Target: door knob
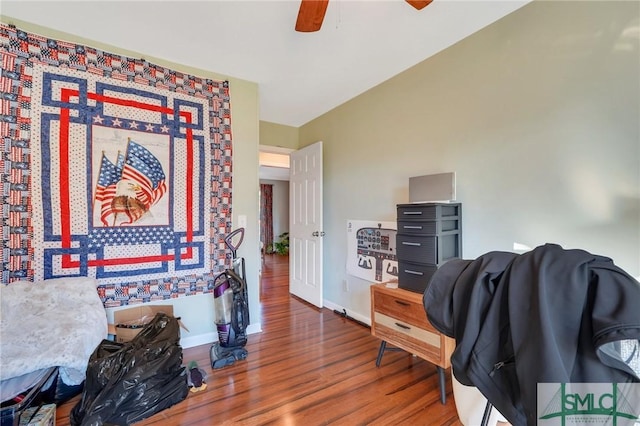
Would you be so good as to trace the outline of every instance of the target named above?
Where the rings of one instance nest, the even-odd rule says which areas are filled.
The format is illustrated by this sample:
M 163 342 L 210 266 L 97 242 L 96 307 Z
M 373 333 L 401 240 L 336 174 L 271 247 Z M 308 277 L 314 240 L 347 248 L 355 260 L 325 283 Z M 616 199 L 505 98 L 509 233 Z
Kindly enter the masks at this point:
M 314 231 L 312 234 L 312 236 L 318 237 L 319 236 L 324 236 L 325 234 L 325 232 L 323 231 Z

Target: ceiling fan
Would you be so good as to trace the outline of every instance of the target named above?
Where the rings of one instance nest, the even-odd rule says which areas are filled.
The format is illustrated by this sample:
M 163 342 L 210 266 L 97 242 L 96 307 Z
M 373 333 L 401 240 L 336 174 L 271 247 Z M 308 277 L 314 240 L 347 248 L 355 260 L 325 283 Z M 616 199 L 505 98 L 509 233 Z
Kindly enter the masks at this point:
M 320 30 L 325 14 L 329 0 L 301 0 L 300 7 L 296 23 L 295 30 L 299 32 L 314 32 Z M 404 0 L 418 10 L 421 10 L 432 2 L 432 0 Z

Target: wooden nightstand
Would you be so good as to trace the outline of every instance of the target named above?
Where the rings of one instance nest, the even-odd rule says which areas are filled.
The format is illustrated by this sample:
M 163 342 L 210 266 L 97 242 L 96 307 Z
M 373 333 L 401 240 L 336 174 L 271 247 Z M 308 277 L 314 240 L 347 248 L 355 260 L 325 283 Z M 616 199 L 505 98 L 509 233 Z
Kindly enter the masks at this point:
M 427 318 L 422 299 L 422 294 L 398 288 L 390 288 L 384 283 L 371 285 L 371 333 L 382 340 L 376 361 L 376 366 L 379 366 L 385 350 L 404 350 L 436 365 L 438 372 L 441 397 L 441 403 L 446 404 L 445 378 L 444 370 L 450 367 L 450 358 L 455 346 L 455 341 L 437 331 L 430 323 Z M 387 343 L 391 344 L 395 348 L 386 348 Z

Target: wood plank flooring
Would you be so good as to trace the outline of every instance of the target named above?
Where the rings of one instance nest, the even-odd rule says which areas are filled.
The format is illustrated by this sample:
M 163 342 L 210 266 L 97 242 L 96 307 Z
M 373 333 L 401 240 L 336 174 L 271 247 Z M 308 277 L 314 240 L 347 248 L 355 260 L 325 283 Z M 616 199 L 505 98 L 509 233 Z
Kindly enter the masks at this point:
M 326 309 L 319 309 L 288 294 L 288 258 L 275 255 L 266 255 L 263 265 L 263 279 L 260 293 L 262 333 L 250 335 L 247 344 L 248 358 L 221 369 L 211 370 L 208 345 L 185 349 L 183 355 L 185 365 L 194 359 L 208 374 L 206 390 L 190 394 L 184 401 L 136 424 L 140 426 L 149 425 L 322 425 L 459 425 L 451 390 L 450 371 L 447 371 L 447 405 L 440 404 L 436 367 L 404 352 L 386 352 L 378 369 L 374 364 L 380 341 L 370 335 L 370 329 Z M 78 396 L 57 408 L 57 426 L 69 426 L 69 412 L 79 400 Z

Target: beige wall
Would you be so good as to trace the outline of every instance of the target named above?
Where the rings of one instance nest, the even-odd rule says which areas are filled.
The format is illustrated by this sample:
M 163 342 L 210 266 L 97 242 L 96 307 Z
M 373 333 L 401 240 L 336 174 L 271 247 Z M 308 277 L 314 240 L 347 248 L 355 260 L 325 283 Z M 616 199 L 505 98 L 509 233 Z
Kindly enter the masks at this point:
M 260 137 L 260 144 L 291 149 L 298 149 L 298 128 L 265 121 L 260 121 L 260 129 L 259 133 Z
M 247 224 L 244 242 L 238 251 L 238 256 L 245 257 L 247 268 L 247 280 L 249 289 L 250 315 L 252 322 L 250 331 L 260 331 L 258 269 L 260 264 L 258 218 L 258 199 L 259 195 L 258 176 L 258 143 L 259 137 L 258 88 L 256 83 L 238 79 L 148 56 L 141 52 L 134 52 L 57 31 L 5 16 L 0 16 L 1 22 L 14 24 L 21 29 L 48 37 L 79 43 L 98 48 L 106 51 L 133 57 L 143 57 L 152 63 L 201 77 L 222 80 L 229 80 L 230 87 L 233 148 L 233 173 L 232 204 L 234 230 L 237 226 L 239 214 L 247 216 Z M 182 330 L 183 343 L 186 347 L 209 342 L 217 338 L 214 325 L 213 306 L 213 299 L 211 295 L 178 298 L 170 301 L 177 316 L 181 316 L 183 323 L 189 328 L 189 332 Z M 108 309 L 108 316 L 112 319 L 112 309 Z
M 296 149 L 320 140 L 324 141 L 325 301 L 347 308 L 350 314 L 365 320 L 369 318 L 369 284 L 345 274 L 346 223 L 348 219 L 395 220 L 395 204 L 408 201 L 408 177 L 448 171 L 457 171 L 458 198 L 463 204 L 463 255 L 469 259 L 491 250 L 513 250 L 513 242 L 534 246 L 554 241 L 568 248 L 581 248 L 609 256 L 634 276 L 640 276 L 640 201 L 639 56 L 637 30 L 640 14 L 638 2 L 591 2 L 534 2 L 411 69 L 298 129 L 258 120 L 258 89 L 257 84 L 144 56 L 152 62 L 203 77 L 229 79 L 231 88 L 234 153 L 233 218 L 246 214 L 249 226 L 239 255 L 246 258 L 252 321 L 258 321 L 258 143 Z M 182 334 L 195 344 L 213 334 L 212 300 L 205 295 L 174 300 L 176 310 L 192 332 Z M 2 21 L 42 35 L 83 43 L 136 58 L 143 55 L 4 17 Z M 350 292 L 343 292 L 342 279 L 350 280 Z
M 463 256 L 470 259 L 492 250 L 513 251 L 514 242 L 534 247 L 549 241 L 612 257 L 616 263 L 634 276 L 640 276 L 640 99 L 639 2 L 557 2 L 539 1 L 530 4 L 442 52 L 300 128 L 300 148 L 322 139 L 324 143 L 324 284 L 326 301 L 342 306 L 361 319 L 369 319 L 369 284 L 345 274 L 346 220 L 350 219 L 396 220 L 395 204 L 408 201 L 408 177 L 450 171 L 457 172 L 457 198 L 463 205 Z M 350 280 L 350 292 L 343 291 L 343 279 Z

